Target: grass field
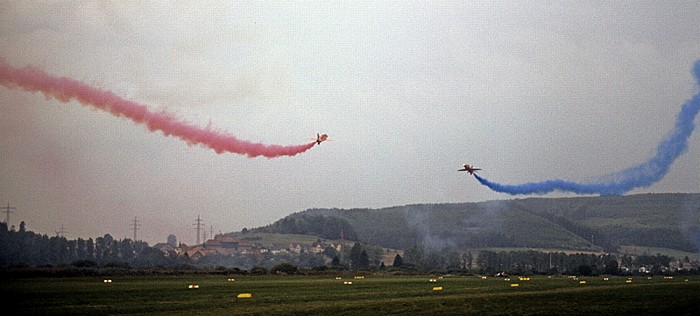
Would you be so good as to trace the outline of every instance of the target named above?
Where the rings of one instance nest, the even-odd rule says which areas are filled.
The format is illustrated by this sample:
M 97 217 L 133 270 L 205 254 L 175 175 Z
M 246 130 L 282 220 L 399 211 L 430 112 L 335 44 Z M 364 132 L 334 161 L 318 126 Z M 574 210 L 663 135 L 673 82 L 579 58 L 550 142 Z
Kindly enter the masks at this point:
M 628 283 L 625 277 L 612 277 L 607 281 L 600 277 L 575 279 L 564 277 L 533 277 L 529 280 L 493 278 L 483 279 L 477 276 L 436 278 L 432 277 L 368 276 L 362 279 L 345 276 L 341 279 L 325 276 L 234 276 L 234 282 L 225 276 L 155 276 L 151 277 L 114 277 L 111 283 L 103 283 L 104 278 L 87 277 L 65 278 L 4 279 L 0 285 L 1 295 L 9 300 L 9 306 L 15 314 L 111 315 L 115 314 L 172 315 L 196 314 L 201 315 L 286 315 L 290 314 L 313 315 L 371 315 L 404 314 L 418 315 L 491 314 L 523 315 L 532 314 L 597 314 L 700 315 L 700 279 L 678 277 L 671 279 L 656 277 L 650 279 L 637 277 Z M 250 293 L 252 298 L 236 298 L 239 293 Z M 189 284 L 196 284 L 200 288 L 190 289 Z M 442 291 L 435 291 L 433 287 L 442 287 Z

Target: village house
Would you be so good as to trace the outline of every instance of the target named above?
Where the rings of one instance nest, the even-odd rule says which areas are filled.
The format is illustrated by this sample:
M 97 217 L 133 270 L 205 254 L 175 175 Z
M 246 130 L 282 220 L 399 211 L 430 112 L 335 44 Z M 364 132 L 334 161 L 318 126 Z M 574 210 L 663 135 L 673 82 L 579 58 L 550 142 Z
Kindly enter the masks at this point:
M 229 236 L 223 235 L 218 235 L 213 239 L 208 240 L 204 243 L 204 247 L 209 251 L 213 251 L 216 253 L 224 255 L 231 255 L 250 252 L 255 246 L 249 242 L 244 240 L 239 240 Z
M 153 248 L 163 251 L 166 255 L 177 254 L 178 252 L 178 248 L 172 246 L 171 244 L 167 243 L 158 243 L 153 246 Z

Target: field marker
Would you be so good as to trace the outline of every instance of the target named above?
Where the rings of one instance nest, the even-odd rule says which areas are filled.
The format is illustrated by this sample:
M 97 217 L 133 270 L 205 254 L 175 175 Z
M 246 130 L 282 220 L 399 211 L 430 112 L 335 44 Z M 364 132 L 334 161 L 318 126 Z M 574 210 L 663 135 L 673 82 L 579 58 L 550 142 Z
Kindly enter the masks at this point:
M 442 291 L 443 289 L 443 287 L 441 286 L 439 287 L 433 287 L 432 290 L 435 291 Z
M 588 283 L 584 280 L 583 280 L 578 283 L 580 284 L 586 284 Z
M 520 285 L 516 283 L 514 283 L 510 285 L 512 286 L 510 287 L 517 287 Z
M 252 298 L 252 294 L 250 293 L 241 293 L 237 295 L 237 298 L 241 299 L 244 298 Z

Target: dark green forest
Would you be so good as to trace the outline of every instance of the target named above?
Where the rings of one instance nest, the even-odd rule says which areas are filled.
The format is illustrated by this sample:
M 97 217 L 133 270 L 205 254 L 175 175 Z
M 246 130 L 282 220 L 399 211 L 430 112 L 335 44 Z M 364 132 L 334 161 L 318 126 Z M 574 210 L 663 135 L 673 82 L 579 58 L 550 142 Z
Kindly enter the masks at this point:
M 363 243 L 380 245 L 388 248 L 409 249 L 417 245 L 432 249 L 462 251 L 483 248 L 533 248 L 609 252 L 617 252 L 620 246 L 638 246 L 668 248 L 688 252 L 698 252 L 700 248 L 700 194 L 640 194 L 642 195 L 561 198 L 533 198 L 473 203 L 407 205 L 380 209 L 311 209 L 291 215 L 261 229 L 282 233 L 301 233 L 316 234 L 322 230 L 327 238 L 337 238 L 341 226 L 347 237 L 350 233 Z M 334 222 L 334 226 L 322 226 L 324 222 Z
M 172 264 L 163 252 L 157 249 L 149 247 L 147 243 L 140 241 L 133 241 L 129 239 L 115 240 L 111 235 L 107 234 L 102 237 L 71 240 L 58 236 L 48 237 L 50 236 L 35 233 L 26 229 L 24 222 L 22 222 L 18 231 L 8 230 L 6 223 L 0 223 L 0 267 L 17 266 L 54 266 L 71 264 L 78 267 L 92 267 L 99 266 L 124 267 L 128 266 L 145 267 Z

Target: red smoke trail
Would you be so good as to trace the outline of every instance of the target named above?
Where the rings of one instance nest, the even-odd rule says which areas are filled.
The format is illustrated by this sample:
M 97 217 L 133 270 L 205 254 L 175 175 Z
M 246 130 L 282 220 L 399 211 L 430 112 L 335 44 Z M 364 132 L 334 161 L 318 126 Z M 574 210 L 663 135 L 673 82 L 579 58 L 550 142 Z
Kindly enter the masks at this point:
M 190 145 L 199 144 L 210 148 L 217 153 L 230 152 L 254 157 L 261 156 L 272 158 L 283 156 L 293 156 L 306 151 L 314 146 L 315 142 L 302 145 L 287 146 L 275 145 L 268 145 L 241 140 L 232 135 L 207 128 L 201 128 L 179 119 L 174 115 L 165 111 L 153 112 L 145 105 L 119 97 L 110 91 L 92 87 L 80 81 L 64 77 L 54 77 L 41 70 L 31 66 L 20 68 L 13 68 L 0 57 L 0 84 L 9 88 L 17 88 L 32 92 L 41 92 L 48 97 L 53 97 L 63 102 L 68 102 L 72 100 L 106 111 L 117 117 L 125 117 L 139 124 L 144 124 L 151 131 L 161 131 L 167 136 L 173 136 L 181 139 Z

